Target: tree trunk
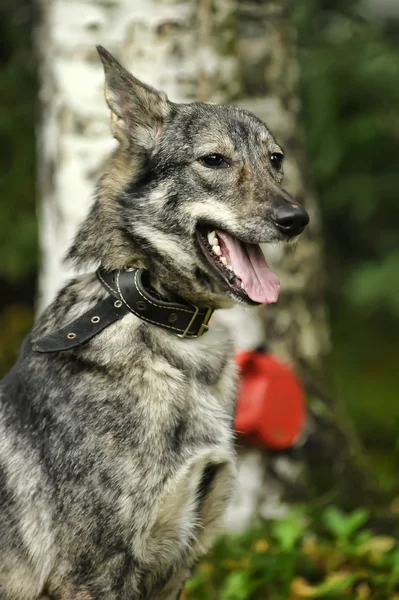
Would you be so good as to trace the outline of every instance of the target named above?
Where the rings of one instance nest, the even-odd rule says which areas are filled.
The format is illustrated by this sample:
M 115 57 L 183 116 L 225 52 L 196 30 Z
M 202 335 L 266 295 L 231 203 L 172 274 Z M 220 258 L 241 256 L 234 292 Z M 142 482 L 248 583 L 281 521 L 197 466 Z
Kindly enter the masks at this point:
M 331 490 L 332 481 L 340 481 L 339 489 L 347 494 L 350 481 L 363 493 L 367 479 L 352 458 L 348 434 L 338 426 L 335 403 L 328 399 L 325 370 L 329 339 L 324 307 L 320 220 L 314 193 L 309 183 L 302 138 L 298 92 L 298 65 L 295 54 L 295 34 L 291 22 L 292 4 L 290 0 L 216 0 L 108 0 L 41 0 L 42 17 L 38 40 L 41 56 L 42 123 L 40 128 L 39 153 L 41 199 L 40 210 L 42 265 L 40 280 L 40 306 L 47 304 L 69 273 L 61 262 L 65 251 L 90 204 L 95 183 L 104 161 L 113 145 L 103 93 L 103 71 L 94 46 L 99 42 L 115 54 L 137 77 L 167 92 L 173 101 L 196 100 L 238 104 L 252 111 L 266 122 L 286 151 L 285 186 L 309 211 L 311 222 L 295 251 L 280 246 L 270 258 L 283 284 L 280 299 L 276 305 L 250 312 L 237 309 L 221 312 L 216 318 L 227 319 L 237 333 L 237 347 L 255 347 L 265 339 L 269 348 L 298 371 L 313 399 L 306 441 L 302 448 L 286 453 L 273 454 L 245 447 L 240 450 L 241 462 L 239 491 L 228 520 L 232 527 L 245 527 L 257 512 L 264 516 L 284 514 L 288 492 L 301 490 L 309 493 Z

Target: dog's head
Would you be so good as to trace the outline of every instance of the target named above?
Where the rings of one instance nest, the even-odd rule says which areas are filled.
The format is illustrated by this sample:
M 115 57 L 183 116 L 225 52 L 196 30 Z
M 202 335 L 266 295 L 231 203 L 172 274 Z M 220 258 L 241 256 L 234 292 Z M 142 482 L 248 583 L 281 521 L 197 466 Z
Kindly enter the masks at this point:
M 252 114 L 231 106 L 220 106 L 197 103 L 177 104 L 170 102 L 165 95 L 140 82 L 128 72 L 103 48 L 98 47 L 105 71 L 105 96 L 112 115 L 112 131 L 119 144 L 99 185 L 97 199 L 70 252 L 70 256 L 78 261 L 99 260 L 108 268 L 117 268 L 132 265 L 148 268 L 152 278 L 160 287 L 197 305 L 217 307 L 230 305 L 232 300 L 253 304 L 276 302 L 280 283 L 268 266 L 259 247 L 259 243 L 288 241 L 300 234 L 308 222 L 308 215 L 281 187 L 283 153 L 266 126 Z

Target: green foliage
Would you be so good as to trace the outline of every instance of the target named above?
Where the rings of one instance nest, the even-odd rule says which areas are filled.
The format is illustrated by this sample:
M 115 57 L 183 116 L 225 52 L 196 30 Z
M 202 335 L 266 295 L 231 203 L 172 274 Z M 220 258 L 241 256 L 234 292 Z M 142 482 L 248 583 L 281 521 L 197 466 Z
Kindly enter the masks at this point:
M 380 310 L 389 312 L 399 319 L 399 250 L 393 249 L 386 251 L 380 260 L 370 260 L 359 265 L 354 270 L 347 286 L 347 292 L 355 305 L 361 309 L 370 305 L 378 306 Z
M 271 534 L 283 551 L 290 552 L 294 549 L 303 532 L 304 524 L 300 519 L 293 515 L 292 517 L 287 519 L 274 521 L 271 526 Z
M 299 33 L 303 111 L 307 144 L 311 162 L 313 179 L 317 189 L 324 218 L 328 273 L 327 284 L 336 302 L 349 301 L 354 308 L 375 312 L 388 311 L 397 318 L 399 314 L 399 293 L 396 274 L 399 270 L 399 242 L 398 221 L 393 218 L 396 209 L 399 184 L 399 172 L 396 159 L 399 136 L 397 109 L 399 102 L 399 47 L 390 42 L 388 32 L 362 20 L 356 12 L 360 3 L 352 1 L 344 3 L 337 1 L 325 3 L 320 0 L 304 0 L 296 4 L 296 18 Z
M 302 0 L 294 4 L 298 32 L 303 118 L 312 179 L 317 191 L 323 218 L 323 240 L 325 245 L 327 300 L 329 304 L 333 339 L 333 363 L 337 396 L 361 434 L 378 478 L 385 487 L 397 486 L 397 469 L 392 448 L 398 429 L 397 380 L 399 305 L 399 222 L 395 217 L 399 184 L 399 172 L 396 159 L 399 136 L 397 109 L 399 102 L 399 47 L 395 42 L 399 29 L 399 22 L 366 22 L 361 17 L 362 3 L 355 0 Z
M 181 600 L 299 600 L 307 598 L 362 600 L 399 600 L 399 543 L 394 537 L 377 535 L 364 528 L 369 518 L 368 512 L 360 508 L 347 516 L 334 506 L 329 508 L 318 518 L 310 519 L 307 515 L 297 512 L 285 520 L 273 521 L 256 531 L 249 532 L 241 536 L 225 536 L 218 543 L 209 557 L 200 564 L 196 572 L 187 584 Z
M 323 516 L 323 520 L 326 528 L 338 541 L 347 542 L 353 534 L 357 530 L 369 520 L 369 512 L 363 508 L 359 508 L 349 515 L 345 515 L 339 508 L 332 506 L 326 509 Z
M 0 5 L 0 143 L 1 150 L 0 173 L 0 254 L 2 259 L 0 265 L 0 275 L 12 280 L 18 279 L 35 270 L 37 265 L 37 231 L 35 213 L 36 178 L 35 167 L 35 135 L 34 131 L 36 118 L 36 75 L 32 49 L 32 4 L 23 0 L 8 2 L 1 0 Z

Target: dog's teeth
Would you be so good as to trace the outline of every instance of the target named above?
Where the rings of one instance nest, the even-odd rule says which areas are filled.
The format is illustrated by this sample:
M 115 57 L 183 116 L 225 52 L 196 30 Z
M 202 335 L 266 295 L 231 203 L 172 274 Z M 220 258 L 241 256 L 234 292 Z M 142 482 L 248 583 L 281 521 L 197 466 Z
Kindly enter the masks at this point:
M 227 265 L 227 260 L 226 258 L 222 256 L 221 259 L 220 259 L 223 265 Z
M 212 243 L 216 240 L 217 243 L 216 235 L 214 231 L 210 231 L 209 233 L 208 231 L 207 238 L 210 245 L 215 245 Z
M 219 244 L 215 231 L 210 231 L 209 233 L 208 231 L 207 238 L 208 242 L 211 246 L 215 246 L 219 245 Z
M 241 287 L 244 291 L 245 290 L 245 286 L 243 282 L 241 282 Z
M 213 251 L 217 256 L 221 256 L 222 252 L 220 246 L 218 245 L 214 245 L 213 247 Z
M 232 265 L 228 264 L 227 265 L 227 269 L 230 269 L 228 270 L 233 271 L 233 269 Z

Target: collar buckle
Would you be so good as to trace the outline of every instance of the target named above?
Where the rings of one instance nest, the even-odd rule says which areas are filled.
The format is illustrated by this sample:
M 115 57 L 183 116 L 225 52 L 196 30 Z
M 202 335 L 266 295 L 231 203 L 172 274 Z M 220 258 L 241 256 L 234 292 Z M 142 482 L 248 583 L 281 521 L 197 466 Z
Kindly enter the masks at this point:
M 196 337 L 201 336 L 209 329 L 208 323 L 213 313 L 214 312 L 212 308 L 208 308 L 203 321 L 198 331 L 198 333 Z
M 183 339 L 188 336 L 187 335 L 189 331 L 199 312 L 199 308 L 194 306 L 195 310 L 195 311 L 192 317 L 183 334 L 178 334 L 178 337 L 182 339 Z M 198 335 L 198 334 L 194 336 L 195 337 L 199 336 Z
M 208 323 L 213 313 L 213 308 L 208 308 L 206 312 L 203 320 L 196 334 L 188 336 L 191 338 L 197 338 L 203 335 L 209 328 Z M 191 327 L 195 320 L 199 312 L 199 308 L 193 305 L 195 309 L 195 311 L 188 325 L 185 330 L 182 334 L 178 334 L 177 338 L 178 337 L 182 339 L 187 338 Z

